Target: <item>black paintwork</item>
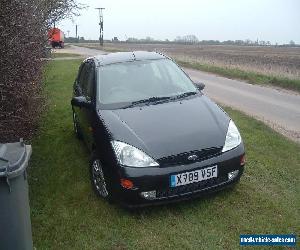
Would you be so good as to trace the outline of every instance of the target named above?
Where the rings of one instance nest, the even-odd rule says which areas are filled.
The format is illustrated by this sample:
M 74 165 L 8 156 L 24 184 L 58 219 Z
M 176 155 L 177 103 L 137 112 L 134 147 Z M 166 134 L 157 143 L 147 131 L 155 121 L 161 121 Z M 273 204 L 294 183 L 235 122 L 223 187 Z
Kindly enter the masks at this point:
M 148 153 L 152 158 L 157 159 L 168 156 L 182 153 L 192 151 L 196 149 L 203 149 L 217 146 L 220 147 L 224 145 L 225 138 L 229 122 L 229 117 L 224 113 L 213 103 L 208 98 L 200 94 L 184 100 L 167 102 L 157 105 L 152 105 L 141 107 L 135 107 L 126 109 L 110 110 L 102 110 L 102 116 L 109 130 L 112 133 L 113 139 L 126 142 L 137 147 L 143 151 Z
M 243 168 L 240 164 L 241 157 L 245 154 L 243 143 L 234 149 L 222 154 L 221 150 L 224 144 L 227 130 L 230 119 L 226 113 L 200 91 L 195 95 L 156 104 L 134 106 L 129 108 L 103 109 L 96 100 L 97 80 L 96 68 L 109 64 L 126 62 L 134 60 L 153 60 L 167 58 L 160 54 L 152 52 L 126 52 L 124 53 L 115 53 L 103 56 L 99 56 L 85 60 L 79 70 L 79 74 L 74 84 L 74 95 L 71 102 L 73 111 L 77 114 L 80 128 L 83 138 L 90 151 L 96 151 L 105 167 L 105 173 L 109 178 L 109 182 L 113 189 L 114 197 L 120 202 L 128 206 L 137 206 L 189 198 L 210 191 L 218 190 L 237 181 L 243 172 Z M 198 191 L 193 190 L 184 194 L 179 194 L 175 197 L 163 198 L 153 201 L 146 200 L 140 196 L 140 191 L 161 190 L 169 189 L 170 174 L 190 171 L 217 164 L 219 168 L 220 178 L 226 178 L 228 172 L 238 169 L 240 173 L 238 177 L 230 182 L 222 182 L 217 185 L 211 185 Z M 142 150 L 158 162 L 165 160 L 163 165 L 158 167 L 136 168 L 121 166 L 118 163 L 110 143 L 113 139 L 125 142 Z M 83 65 L 88 65 L 90 72 L 93 76 L 92 97 L 85 98 L 79 85 L 80 76 L 82 72 Z M 208 158 L 201 158 L 189 164 L 182 162 L 176 163 L 166 160 L 175 157 L 179 158 L 183 155 L 192 152 L 202 153 L 213 152 Z M 121 187 L 120 182 L 121 177 L 132 180 L 135 186 L 134 190 L 127 190 Z M 200 89 L 204 89 L 204 84 L 201 84 Z
M 97 63 L 97 64 L 102 66 L 117 63 L 128 62 L 136 60 L 155 60 L 167 58 L 163 55 L 155 52 L 135 51 L 133 52 L 121 52 L 111 53 L 107 55 L 101 55 L 94 57 L 94 58 Z

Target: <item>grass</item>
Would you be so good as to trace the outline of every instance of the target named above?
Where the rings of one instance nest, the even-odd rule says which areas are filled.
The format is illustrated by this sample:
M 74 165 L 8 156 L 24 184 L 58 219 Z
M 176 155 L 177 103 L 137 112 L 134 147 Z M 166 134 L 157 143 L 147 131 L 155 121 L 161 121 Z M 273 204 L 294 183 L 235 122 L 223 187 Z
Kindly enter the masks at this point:
M 206 64 L 202 64 L 194 62 L 189 62 L 178 60 L 177 59 L 177 63 L 183 67 L 185 67 L 203 71 L 207 72 L 211 72 L 221 76 L 224 76 L 228 78 L 238 79 L 245 80 L 248 82 L 253 84 L 270 85 L 279 87 L 300 92 L 300 80 L 295 80 L 284 77 L 273 76 L 254 72 L 231 68 L 220 67 L 212 65 Z
M 293 233 L 300 234 L 299 193 L 300 146 L 286 139 L 261 123 L 237 111 L 226 109 L 240 128 L 247 150 L 247 164 L 244 176 L 236 187 L 206 198 L 170 205 L 146 208 L 136 212 L 130 212 L 97 198 L 92 191 L 89 180 L 88 165 L 89 156 L 83 144 L 75 138 L 72 128 L 72 120 L 70 104 L 73 83 L 80 61 L 76 60 L 54 61 L 48 63 L 44 85 L 48 101 L 48 108 L 42 119 L 39 133 L 32 142 L 33 152 L 29 170 L 30 196 L 34 246 L 38 249 L 199 249 L 239 249 L 239 235 L 246 233 Z

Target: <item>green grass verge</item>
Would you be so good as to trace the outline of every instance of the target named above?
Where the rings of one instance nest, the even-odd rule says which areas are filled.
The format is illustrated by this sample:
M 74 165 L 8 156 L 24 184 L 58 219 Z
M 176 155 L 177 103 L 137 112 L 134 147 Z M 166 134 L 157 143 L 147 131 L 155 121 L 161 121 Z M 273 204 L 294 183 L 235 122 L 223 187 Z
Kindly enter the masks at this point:
M 294 80 L 284 77 L 272 76 L 243 70 L 231 68 L 227 68 L 215 66 L 214 65 L 202 64 L 194 62 L 189 62 L 178 60 L 176 61 L 180 66 L 199 70 L 214 73 L 218 75 L 224 76 L 229 78 L 245 80 L 252 84 L 256 84 L 269 85 L 276 86 L 300 92 L 300 80 Z
M 71 53 L 52 53 L 51 56 L 53 58 L 57 58 L 72 57 L 79 57 L 82 55 Z
M 97 198 L 92 191 L 89 179 L 88 165 L 89 155 L 82 143 L 76 139 L 73 132 L 70 102 L 72 91 L 72 86 L 80 61 L 76 60 L 54 61 L 48 63 L 44 85 L 49 106 L 42 119 L 39 133 L 32 142 L 33 153 L 29 169 L 30 196 L 34 246 L 38 249 L 174 249 L 239 249 L 239 235 L 243 233 L 295 233 L 299 236 L 299 192 L 300 146 L 286 139 L 263 124 L 239 112 L 226 108 L 228 112 L 236 122 L 244 139 L 247 151 L 247 165 L 241 181 L 235 188 L 223 191 L 206 198 L 164 206 L 146 208 L 137 212 L 130 212 Z

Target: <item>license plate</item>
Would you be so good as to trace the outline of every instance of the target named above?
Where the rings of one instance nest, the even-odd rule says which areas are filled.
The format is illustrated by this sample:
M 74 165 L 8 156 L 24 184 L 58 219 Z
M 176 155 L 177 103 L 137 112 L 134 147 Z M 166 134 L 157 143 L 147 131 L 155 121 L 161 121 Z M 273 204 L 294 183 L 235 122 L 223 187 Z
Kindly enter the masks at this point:
M 218 174 L 218 169 L 216 164 L 215 166 L 213 166 L 197 170 L 189 172 L 182 173 L 173 175 L 172 174 L 170 180 L 170 185 L 171 187 L 175 187 L 189 184 L 202 181 L 213 178 L 216 178 Z

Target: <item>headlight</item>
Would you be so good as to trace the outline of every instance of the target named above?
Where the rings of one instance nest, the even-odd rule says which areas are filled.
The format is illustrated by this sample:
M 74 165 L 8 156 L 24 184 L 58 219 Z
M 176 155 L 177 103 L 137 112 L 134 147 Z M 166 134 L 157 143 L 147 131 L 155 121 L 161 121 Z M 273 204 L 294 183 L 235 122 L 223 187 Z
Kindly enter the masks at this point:
M 134 147 L 123 142 L 117 141 L 111 141 L 112 145 L 118 160 L 121 165 L 123 165 L 133 167 L 145 167 L 154 166 L 158 166 L 160 165 L 149 156 L 140 150 Z
M 224 146 L 223 147 L 222 152 L 225 152 L 234 148 L 238 146 L 241 142 L 241 137 L 239 132 L 236 126 L 232 120 L 230 120 Z

